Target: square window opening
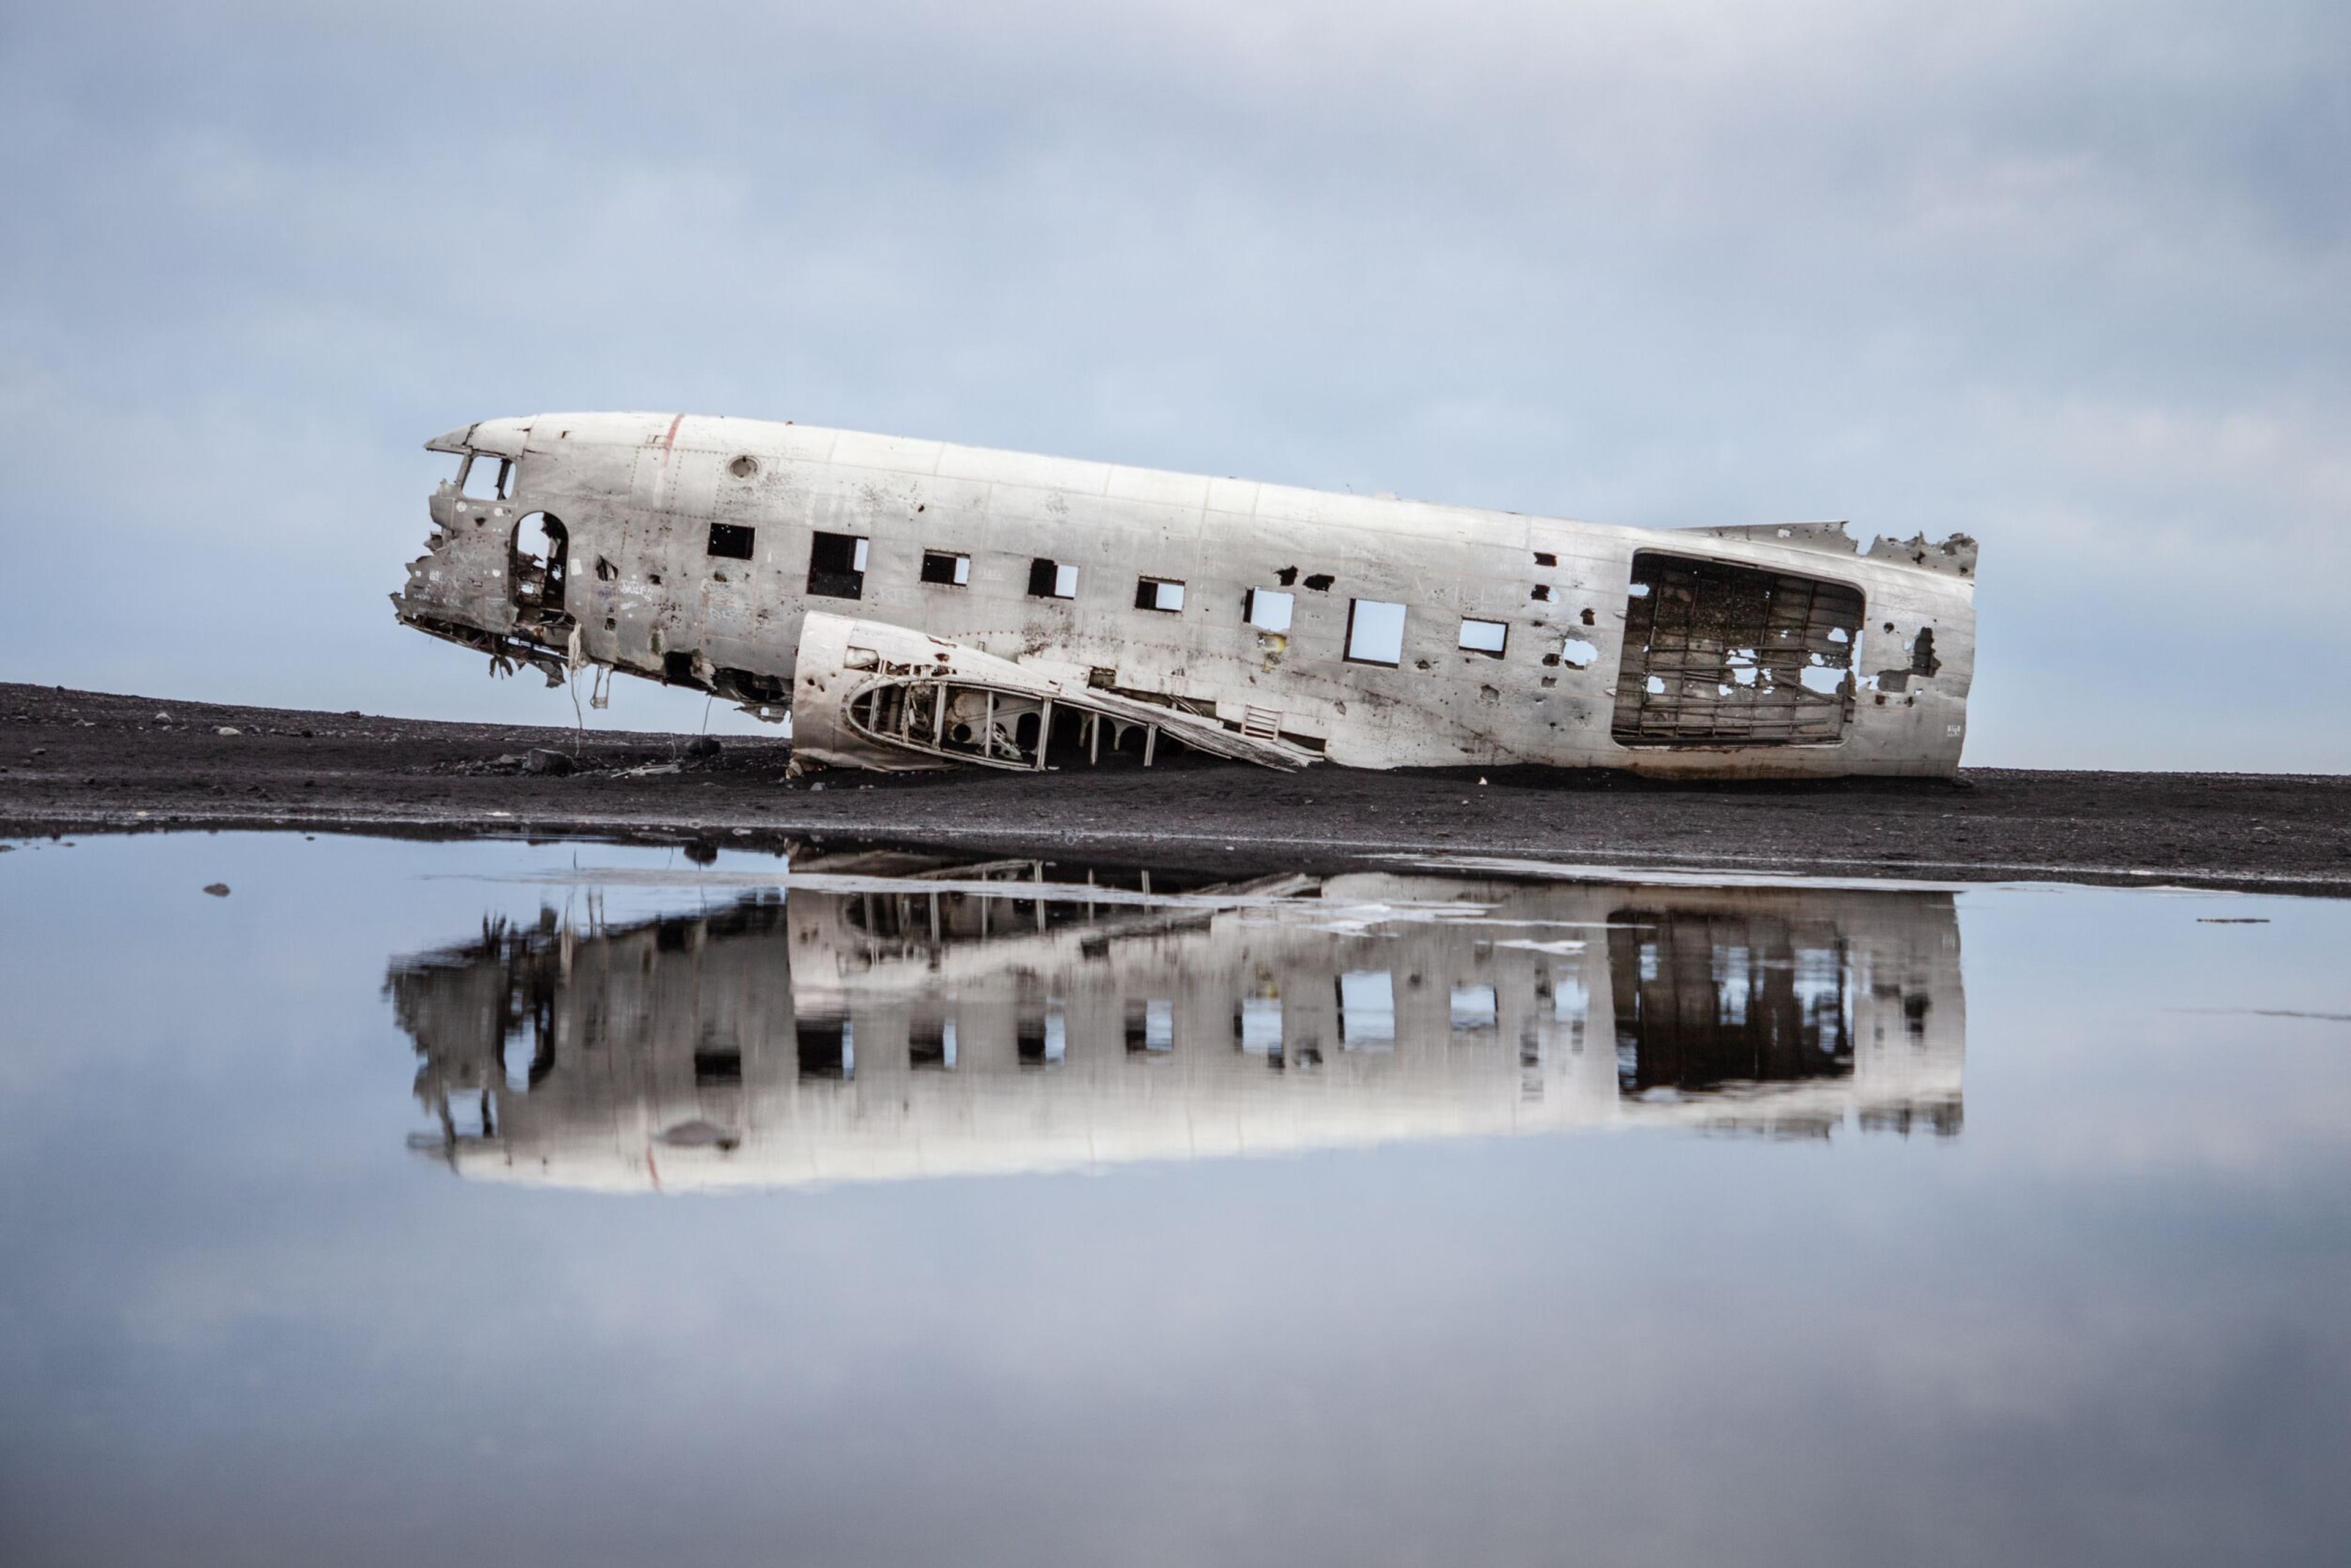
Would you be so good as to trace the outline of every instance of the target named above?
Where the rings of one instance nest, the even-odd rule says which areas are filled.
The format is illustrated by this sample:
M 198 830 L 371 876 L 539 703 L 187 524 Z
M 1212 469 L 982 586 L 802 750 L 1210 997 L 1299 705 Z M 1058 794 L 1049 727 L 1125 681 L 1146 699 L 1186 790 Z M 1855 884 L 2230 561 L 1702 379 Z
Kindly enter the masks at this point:
M 1840 582 L 1697 558 L 1642 550 L 1634 557 L 1611 737 L 1627 746 L 1832 744 L 1840 740 L 1852 706 L 1854 656 L 1865 606 L 1859 590 Z
M 1509 629 L 1508 623 L 1464 618 L 1460 624 L 1457 644 L 1459 649 L 1499 659 L 1504 656 Z
M 1019 1065 L 1026 1067 L 1059 1066 L 1065 1061 L 1067 1041 L 1066 1022 L 1061 1000 L 1050 1000 L 1040 1009 L 1024 1009 L 1015 1018 L 1016 1053 Z
M 804 1080 L 848 1080 L 854 1076 L 853 1027 L 849 1019 L 804 1017 L 795 1021 L 798 1075 Z
M 914 1020 L 909 1029 L 909 1067 L 916 1071 L 955 1071 L 957 1061 L 956 1024 L 953 1019 L 935 1018 Z
M 1032 560 L 1027 592 L 1032 597 L 1063 599 L 1075 599 L 1077 591 L 1078 567 L 1046 558 L 1037 558 Z
M 473 454 L 461 467 L 460 490 L 465 497 L 480 499 L 505 499 L 508 497 L 514 465 L 510 460 L 488 454 Z
M 756 534 L 755 528 L 747 526 L 714 522 L 709 528 L 706 554 L 711 557 L 746 560 L 753 559 Z
M 1139 579 L 1135 600 L 1135 608 L 1168 613 L 1181 612 L 1185 597 L 1185 584 L 1181 581 L 1146 578 Z
M 810 595 L 861 600 L 869 540 L 863 538 L 819 531 L 812 535 L 808 588 Z
M 1286 633 L 1290 627 L 1294 605 L 1294 594 L 1278 590 L 1250 589 L 1245 596 L 1244 619 L 1246 623 L 1264 632 Z
M 1494 1030 L 1498 1019 L 1498 999 L 1495 987 L 1489 984 L 1458 984 L 1451 987 L 1449 997 L 1449 1021 L 1452 1030 L 1462 1033 Z
M 1406 607 L 1400 603 L 1359 600 L 1351 600 L 1344 657 L 1350 662 L 1392 666 L 1400 664 Z
M 1239 1050 L 1260 1054 L 1278 1054 L 1282 1051 L 1284 1042 L 1282 1004 L 1279 998 L 1250 997 L 1240 999 L 1237 1020 Z
M 1336 986 L 1339 1009 L 1339 1030 L 1343 1047 L 1348 1050 L 1392 1050 L 1395 1040 L 1395 1019 L 1393 976 L 1386 970 L 1350 972 L 1337 976 Z
M 970 558 L 967 554 L 936 550 L 925 550 L 923 558 L 920 579 L 924 583 L 943 586 L 967 587 L 970 580 Z

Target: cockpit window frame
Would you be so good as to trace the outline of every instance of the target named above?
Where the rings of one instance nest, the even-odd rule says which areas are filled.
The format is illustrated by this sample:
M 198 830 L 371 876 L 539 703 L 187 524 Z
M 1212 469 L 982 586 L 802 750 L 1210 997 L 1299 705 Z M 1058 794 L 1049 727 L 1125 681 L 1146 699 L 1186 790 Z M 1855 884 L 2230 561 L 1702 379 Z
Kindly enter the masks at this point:
M 516 460 L 496 453 L 469 451 L 461 464 L 455 483 L 458 494 L 471 499 L 505 501 L 512 498 L 516 471 Z M 492 461 L 499 466 L 486 496 L 469 490 L 476 464 Z

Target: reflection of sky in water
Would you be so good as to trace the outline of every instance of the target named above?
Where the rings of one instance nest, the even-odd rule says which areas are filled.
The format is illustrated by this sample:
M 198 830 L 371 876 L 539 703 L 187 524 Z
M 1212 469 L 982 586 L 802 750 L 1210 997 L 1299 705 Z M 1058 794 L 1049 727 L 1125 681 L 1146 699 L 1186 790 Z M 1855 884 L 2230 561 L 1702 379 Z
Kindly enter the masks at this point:
M 1953 1137 L 1863 1130 L 1871 1017 L 1908 1018 L 1865 969 L 1883 949 L 1841 915 L 1817 938 L 1792 912 L 1785 972 L 1723 933 L 1727 904 L 1694 919 L 1654 889 L 1615 905 L 1660 912 L 1632 947 L 1608 928 L 1513 927 L 1475 972 L 1406 986 L 1410 969 L 1335 956 L 1311 1003 L 1332 1034 L 1311 1071 L 1290 1057 L 1311 953 L 1234 979 L 1215 1053 L 1179 994 L 1149 996 L 1133 1021 L 1072 984 L 1023 1066 L 1019 990 L 932 1031 L 841 979 L 841 1077 L 789 1073 L 696 1083 L 686 1038 L 675 1092 L 773 1107 L 974 1084 L 972 1115 L 1073 1111 L 1105 1140 L 1157 1125 L 1117 1093 L 1121 1071 L 1270 1116 L 1257 1085 L 1325 1086 L 1335 1114 L 1401 1114 L 1389 1088 L 1419 1071 L 1410 1105 L 1484 1115 L 1491 1052 L 1516 1085 L 1522 1028 L 1563 1055 L 1570 1025 L 1588 1024 L 1589 1082 L 1545 1055 L 1536 1070 L 1633 1135 L 1307 1137 L 1279 1158 L 1098 1158 L 1071 1175 L 872 1182 L 667 1199 L 453 1177 L 415 1092 L 423 1056 L 384 993 L 389 967 L 462 942 L 496 915 L 522 931 L 584 894 L 493 876 L 581 862 L 661 868 L 664 852 L 222 835 L 37 844 L 0 858 L 6 1139 L 0 1142 L 0 1524 L 10 1561 L 2329 1561 L 2351 1518 L 2336 1473 L 2351 1430 L 2351 1032 L 2342 1016 L 2351 904 L 2212 895 L 1982 888 L 1955 899 L 1964 967 L 1964 1129 Z M 1830 1137 L 1693 1136 L 1729 1092 L 1677 1010 L 1700 974 L 1729 1015 L 1778 972 L 1812 1031 L 1774 1092 L 1847 1096 Z M 737 902 L 741 887 L 602 889 L 606 928 Z M 1673 1017 L 1673 1056 L 1618 1059 L 1619 977 Z M 664 1102 L 664 1082 L 559 1102 L 612 1118 Z M 1317 940 L 1410 946 L 1359 909 Z M 757 1141 L 674 1150 L 684 1162 L 761 1155 Z M 1479 920 L 1448 915 L 1445 940 L 1475 957 Z M 1337 1050 L 1355 1015 L 1389 1050 Z

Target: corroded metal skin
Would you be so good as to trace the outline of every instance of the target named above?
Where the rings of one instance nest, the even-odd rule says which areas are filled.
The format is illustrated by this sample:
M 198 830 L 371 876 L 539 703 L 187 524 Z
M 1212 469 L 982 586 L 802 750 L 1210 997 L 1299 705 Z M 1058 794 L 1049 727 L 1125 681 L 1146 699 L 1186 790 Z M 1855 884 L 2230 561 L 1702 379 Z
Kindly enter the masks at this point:
M 1972 539 L 1855 542 L 1841 523 L 1648 530 L 1191 476 L 767 422 L 670 414 L 602 413 L 488 420 L 428 444 L 465 461 L 431 498 L 434 536 L 393 601 L 402 622 L 559 679 L 593 665 L 708 690 L 773 719 L 790 712 L 810 760 L 879 767 L 1071 767 L 1140 760 L 1144 747 L 1198 749 L 1218 730 L 1275 767 L 1319 759 L 1359 768 L 1530 763 L 1688 777 L 1948 776 L 1959 766 L 1974 652 Z M 865 687 L 839 659 L 911 633 L 1013 668 L 1000 729 L 955 747 L 875 729 L 843 706 Z M 1138 726 L 1137 707 L 1161 709 L 1164 725 Z

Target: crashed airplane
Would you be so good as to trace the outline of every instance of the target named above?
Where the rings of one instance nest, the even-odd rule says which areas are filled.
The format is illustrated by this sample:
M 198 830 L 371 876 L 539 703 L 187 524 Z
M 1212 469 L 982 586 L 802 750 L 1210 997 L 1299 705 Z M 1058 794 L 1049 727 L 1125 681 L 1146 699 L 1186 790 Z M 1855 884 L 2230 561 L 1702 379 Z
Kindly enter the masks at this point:
M 1428 1139 L 1545 1134 L 1604 1127 L 1670 1127 L 1779 1139 L 1825 1139 L 1843 1132 L 1961 1135 L 1966 1027 L 1959 930 L 1949 893 L 1645 886 L 1379 872 L 1169 887 L 1165 880 L 1002 861 L 977 865 L 868 850 L 793 856 L 787 878 L 620 925 L 546 910 L 535 927 L 484 920 L 479 936 L 392 963 L 383 987 L 416 1058 L 415 1096 L 437 1127 L 411 1143 L 468 1178 L 611 1191 L 721 1191 L 1290 1154 Z
M 1958 768 L 1973 661 L 1974 539 L 1856 542 L 1838 522 L 1647 530 L 1164 472 L 761 421 L 669 414 L 588 413 L 486 420 L 427 443 L 460 462 L 430 499 L 433 536 L 392 603 L 407 625 L 489 653 L 495 670 L 536 666 L 554 684 L 589 673 L 598 696 L 613 669 L 715 694 L 762 717 L 792 720 L 796 762 L 893 770 L 966 765 L 1022 770 L 1153 762 L 1190 751 L 1290 769 L 1320 760 L 1367 768 L 1520 763 L 1682 777 L 1949 776 Z

